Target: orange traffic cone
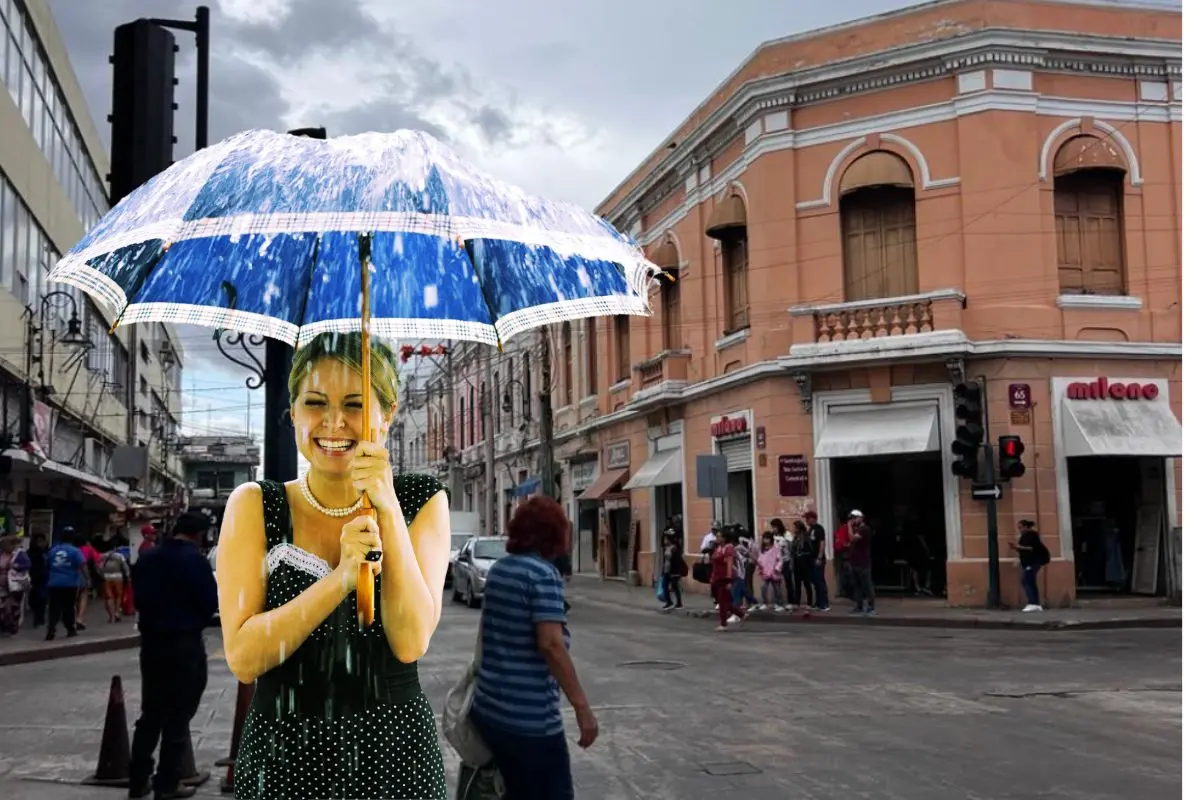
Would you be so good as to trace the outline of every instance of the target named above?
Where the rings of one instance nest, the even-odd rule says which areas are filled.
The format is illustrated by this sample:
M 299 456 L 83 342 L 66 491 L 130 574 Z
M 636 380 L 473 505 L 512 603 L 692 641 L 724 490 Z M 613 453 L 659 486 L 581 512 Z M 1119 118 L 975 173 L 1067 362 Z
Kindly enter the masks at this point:
M 207 770 L 201 771 L 197 769 L 191 733 L 189 729 L 181 764 L 180 783 L 192 787 L 203 785 L 211 776 L 211 772 Z
M 83 781 L 84 785 L 92 785 L 127 788 L 130 780 L 131 749 L 122 684 L 119 676 L 114 675 L 111 680 L 109 697 L 97 766 L 95 773 Z

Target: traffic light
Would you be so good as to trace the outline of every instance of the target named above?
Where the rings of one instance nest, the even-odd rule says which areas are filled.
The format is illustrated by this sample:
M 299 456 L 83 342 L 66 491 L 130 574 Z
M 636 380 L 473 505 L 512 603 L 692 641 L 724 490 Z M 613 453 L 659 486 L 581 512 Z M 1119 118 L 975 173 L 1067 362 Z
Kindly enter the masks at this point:
M 1016 435 L 999 436 L 998 442 L 999 458 L 999 472 L 1001 479 L 1007 480 L 1020 477 L 1025 473 L 1026 468 L 1022 461 L 1022 455 L 1025 451 L 1025 447 L 1020 437 Z
M 976 383 L 971 382 L 955 385 L 954 392 L 956 417 L 958 421 L 955 439 L 951 446 L 951 450 L 957 457 L 952 466 L 953 475 L 964 478 L 973 479 L 977 476 L 979 449 L 984 439 L 982 396 L 980 386 Z
M 114 34 L 114 51 L 110 59 L 113 69 L 113 92 L 112 109 L 108 119 L 111 124 L 110 204 L 115 204 L 173 163 L 173 146 L 176 141 L 173 131 L 175 104 L 174 100 L 175 74 L 175 54 L 178 50 L 174 37 L 168 30 L 145 18 L 116 27 Z

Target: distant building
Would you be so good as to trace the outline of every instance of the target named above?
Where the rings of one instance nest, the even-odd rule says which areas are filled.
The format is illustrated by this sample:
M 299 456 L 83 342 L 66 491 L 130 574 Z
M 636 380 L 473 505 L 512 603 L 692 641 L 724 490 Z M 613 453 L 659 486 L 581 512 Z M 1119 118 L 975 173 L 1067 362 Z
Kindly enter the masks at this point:
M 192 436 L 180 438 L 180 448 L 184 471 L 190 495 L 189 510 L 199 511 L 213 519 L 212 537 L 214 542 L 223 518 L 225 506 L 230 495 L 237 486 L 256 479 L 260 460 L 260 447 L 252 436 Z

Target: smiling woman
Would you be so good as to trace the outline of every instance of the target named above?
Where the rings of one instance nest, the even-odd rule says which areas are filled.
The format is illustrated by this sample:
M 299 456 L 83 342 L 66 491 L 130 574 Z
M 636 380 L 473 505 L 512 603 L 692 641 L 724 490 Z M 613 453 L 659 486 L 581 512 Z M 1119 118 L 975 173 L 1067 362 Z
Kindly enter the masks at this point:
M 424 654 L 440 616 L 446 553 L 450 543 L 448 503 L 442 485 L 428 476 L 406 474 L 394 479 L 382 441 L 397 407 L 397 373 L 394 353 L 379 341 L 370 344 L 372 397 L 370 419 L 364 419 L 360 334 L 318 334 L 296 353 L 289 382 L 292 421 L 298 449 L 311 466 L 307 474 L 287 484 L 266 481 L 241 486 L 229 500 L 218 555 L 218 576 L 226 657 L 232 671 L 243 682 L 257 681 L 253 704 L 246 720 L 235 770 L 235 790 L 238 800 L 309 797 L 442 798 L 445 792 L 443 765 L 432 711 L 419 683 L 416 660 Z M 370 563 L 380 620 L 361 626 L 356 614 L 356 578 L 368 552 L 382 550 L 384 558 Z M 365 494 L 379 517 L 357 516 Z

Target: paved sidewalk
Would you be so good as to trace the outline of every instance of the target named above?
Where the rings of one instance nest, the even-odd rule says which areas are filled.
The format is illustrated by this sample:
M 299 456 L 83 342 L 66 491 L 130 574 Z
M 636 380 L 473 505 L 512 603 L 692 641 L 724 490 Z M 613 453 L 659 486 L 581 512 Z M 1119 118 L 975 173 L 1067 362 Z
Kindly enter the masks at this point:
M 61 626 L 54 641 L 45 641 L 45 628 L 32 628 L 26 618 L 25 625 L 17 635 L 0 637 L 0 666 L 29 663 L 72 656 L 79 656 L 138 647 L 140 637 L 132 620 L 126 619 L 114 624 L 107 623 L 103 610 L 89 610 L 89 623 L 86 629 L 79 632 L 76 637 L 67 638 Z
M 1159 605 L 1150 599 L 1136 598 L 1081 602 L 1078 607 L 1027 613 L 1016 610 L 992 610 L 952 608 L 935 598 L 884 598 L 878 600 L 876 616 L 851 615 L 851 604 L 843 599 L 835 601 L 831 612 L 752 612 L 753 621 L 777 624 L 839 624 L 873 626 L 962 629 L 1073 630 L 1135 628 L 1178 628 L 1182 626 L 1182 608 Z M 588 576 L 573 576 L 567 588 L 569 602 L 644 609 L 648 613 L 679 615 L 681 611 L 663 612 L 650 587 L 632 587 L 621 581 L 603 580 Z M 708 596 L 693 592 L 684 594 L 683 616 L 705 618 L 716 617 Z

